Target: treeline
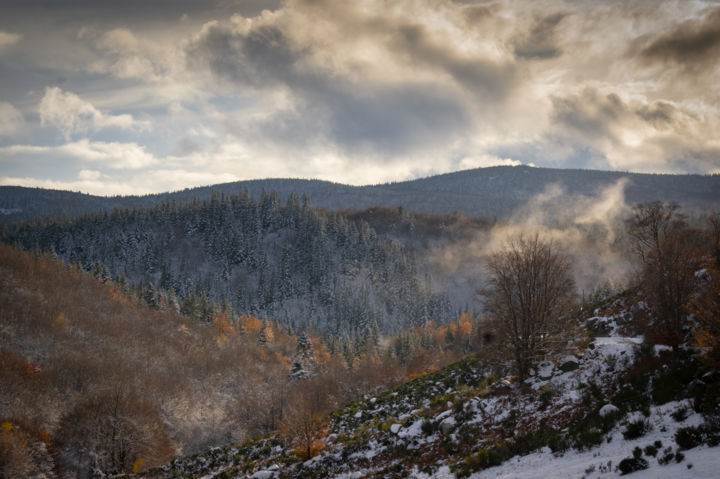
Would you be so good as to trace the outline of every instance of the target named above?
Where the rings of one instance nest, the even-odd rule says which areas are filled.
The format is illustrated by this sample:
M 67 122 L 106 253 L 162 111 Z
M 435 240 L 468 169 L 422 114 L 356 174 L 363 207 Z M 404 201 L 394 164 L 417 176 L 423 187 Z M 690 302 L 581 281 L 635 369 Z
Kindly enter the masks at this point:
M 363 336 L 374 330 L 385 334 L 420 325 L 431 319 L 443 323 L 456 315 L 447 296 L 432 290 L 429 276 L 419 268 L 413 252 L 399 243 L 380 238 L 365 220 L 351 221 L 345 215 L 312 208 L 307 198 L 291 194 L 285 203 L 281 204 L 276 193 L 264 193 L 257 201 L 247 192 L 232 196 L 216 195 L 209 201 L 194 201 L 184 205 L 165 203 L 149 209 L 117 210 L 110 214 L 30 222 L 4 227 L 2 242 L 54 253 L 62 259 L 88 270 L 100 269 L 105 276 L 134 285 L 151 285 L 175 295 L 181 308 L 193 310 L 193 300 L 205 296 L 219 303 L 224 302 L 238 314 L 246 313 L 271 318 L 277 323 L 294 330 L 313 329 L 325 335 Z M 196 311 L 183 311 L 194 316 Z
M 250 315 L 238 315 L 217 310 L 208 323 L 186 317 L 171 309 L 154 309 L 125 295 L 122 286 L 51 257 L 0 245 L 0 425 L 0 469 L 5 477 L 85 477 L 141 470 L 164 463 L 175 454 L 196 452 L 211 446 L 233 442 L 281 429 L 288 441 L 302 450 L 323 422 L 324 414 L 353 398 L 401 383 L 410 376 L 443 366 L 472 348 L 475 319 L 467 315 L 442 327 L 428 326 L 381 341 L 337 341 L 328 348 L 316 334 L 291 334 L 286 328 Z

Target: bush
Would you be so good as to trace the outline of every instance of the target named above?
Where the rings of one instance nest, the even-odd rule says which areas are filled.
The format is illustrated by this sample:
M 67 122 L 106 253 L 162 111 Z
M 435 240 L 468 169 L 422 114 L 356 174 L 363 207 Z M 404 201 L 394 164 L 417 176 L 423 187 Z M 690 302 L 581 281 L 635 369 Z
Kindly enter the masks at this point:
M 633 457 L 624 459 L 619 463 L 618 468 L 622 475 L 629 474 L 629 473 L 645 469 L 647 469 L 649 465 L 646 459 L 642 458 L 642 451 L 638 446 L 633 451 Z
M 650 399 L 647 393 L 647 389 L 649 381 L 647 374 L 633 373 L 624 378 L 623 384 L 616 394 L 611 398 L 611 402 L 625 412 L 635 410 L 641 411 L 645 416 L 649 416 Z
M 541 388 L 539 397 L 538 397 L 540 404 L 540 408 L 544 410 L 550 405 L 554 395 L 554 390 L 548 385 L 546 385 Z
M 624 439 L 629 440 L 636 439 L 645 435 L 650 429 L 650 425 L 647 421 L 642 419 L 637 420 L 632 422 L 627 425 L 625 430 L 622 432 Z
M 471 472 L 478 471 L 489 467 L 490 463 L 490 452 L 485 449 L 479 449 L 476 453 L 466 457 L 463 463 L 464 468 Z
M 700 426 L 696 427 L 685 427 L 678 430 L 675 435 L 675 441 L 681 449 L 691 449 L 700 445 L 705 441 L 707 435 L 705 429 Z
M 634 472 L 642 470 L 647 469 L 649 465 L 647 460 L 641 457 L 639 458 L 631 457 L 633 458 L 625 458 L 619 463 L 618 468 L 621 473 L 621 475 L 625 475 Z
M 672 414 L 671 412 L 671 417 L 677 422 L 681 422 L 688 418 L 689 412 L 687 407 L 682 407 L 675 410 Z
M 580 430 L 576 437 L 575 447 L 580 450 L 587 450 L 599 445 L 603 443 L 604 437 L 604 433 L 600 430 L 592 428 Z
M 649 445 L 645 447 L 644 451 L 645 455 L 653 457 L 656 457 L 659 449 L 662 447 L 662 443 L 659 441 L 657 441 L 653 444 Z
M 678 450 L 674 453 L 672 452 L 672 448 L 668 447 L 663 452 L 663 456 L 657 460 L 660 465 L 667 465 L 674 460 L 677 464 L 683 461 L 685 457 L 683 453 Z
M 426 435 L 430 435 L 435 433 L 438 429 L 438 424 L 431 420 L 427 419 L 426 418 L 421 425 L 421 431 Z

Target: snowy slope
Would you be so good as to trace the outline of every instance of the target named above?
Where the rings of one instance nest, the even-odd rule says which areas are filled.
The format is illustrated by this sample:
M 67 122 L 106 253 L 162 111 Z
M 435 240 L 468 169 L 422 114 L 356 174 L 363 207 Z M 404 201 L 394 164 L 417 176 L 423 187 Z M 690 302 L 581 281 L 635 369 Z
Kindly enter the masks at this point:
M 208 455 L 178 460 L 151 477 L 324 477 L 345 478 L 384 477 L 447 478 L 616 478 L 630 463 L 647 467 L 632 473 L 636 478 L 717 477 L 719 447 L 707 447 L 720 443 L 720 427 L 707 425 L 705 416 L 697 412 L 717 408 L 718 378 L 709 374 L 691 351 L 672 352 L 669 348 L 645 345 L 641 337 L 620 336 L 630 318 L 626 310 L 612 314 L 596 311 L 591 323 L 604 325 L 610 336 L 594 338 L 587 348 L 542 363 L 524 384 L 513 383 L 511 377 L 494 377 L 479 358 L 471 357 L 442 370 L 416 379 L 391 391 L 360 399 L 332 415 L 331 426 L 320 439 L 324 446 L 318 455 L 304 462 L 292 453 L 291 444 L 280 436 L 236 447 L 214 450 Z

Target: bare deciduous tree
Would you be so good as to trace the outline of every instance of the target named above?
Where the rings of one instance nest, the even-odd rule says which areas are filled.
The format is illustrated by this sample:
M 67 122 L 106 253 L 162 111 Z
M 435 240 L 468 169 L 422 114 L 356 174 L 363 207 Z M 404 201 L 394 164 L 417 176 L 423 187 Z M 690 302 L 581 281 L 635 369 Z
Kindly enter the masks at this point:
M 575 303 L 576 295 L 574 281 L 570 273 L 570 261 L 552 242 L 543 240 L 537 235 L 530 239 L 520 237 L 510 242 L 505 250 L 492 254 L 487 261 L 489 275 L 488 286 L 485 292 L 487 310 L 498 322 L 506 343 L 512 350 L 518 374 L 522 380 L 526 378 L 531 368 L 541 355 L 550 351 L 560 344 L 565 336 L 570 311 Z
M 688 227 L 685 216 L 680 212 L 677 204 L 656 201 L 636 205 L 631 216 L 626 221 L 626 228 L 632 250 L 640 261 L 640 285 L 656 320 L 656 339 L 676 347 L 685 339 L 685 326 L 688 304 L 695 286 L 695 273 L 699 268 L 699 248 L 700 234 Z

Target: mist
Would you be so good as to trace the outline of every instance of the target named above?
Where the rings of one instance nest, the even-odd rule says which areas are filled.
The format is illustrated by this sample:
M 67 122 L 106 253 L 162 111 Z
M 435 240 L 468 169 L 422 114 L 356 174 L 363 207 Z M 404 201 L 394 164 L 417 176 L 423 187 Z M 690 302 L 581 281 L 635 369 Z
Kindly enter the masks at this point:
M 623 178 L 589 196 L 570 194 L 559 184 L 553 184 L 513 212 L 508 219 L 497 224 L 488 230 L 478 232 L 470 242 L 459 242 L 434 248 L 429 257 L 430 268 L 437 284 L 445 287 L 456 304 L 466 304 L 477 310 L 482 307 L 478 291 L 484 285 L 486 257 L 506 247 L 510 241 L 521 236 L 528 237 L 536 235 L 551 241 L 570 257 L 578 295 L 582 297 L 587 296 L 600 287 L 619 287 L 627 282 L 633 270 L 622 248 L 623 221 L 630 209 L 625 197 L 625 190 L 628 184 L 627 178 Z

